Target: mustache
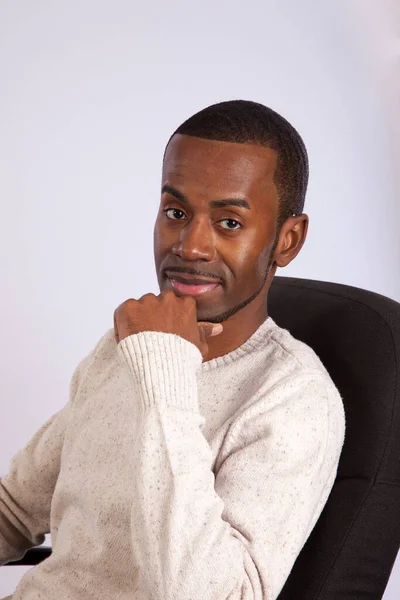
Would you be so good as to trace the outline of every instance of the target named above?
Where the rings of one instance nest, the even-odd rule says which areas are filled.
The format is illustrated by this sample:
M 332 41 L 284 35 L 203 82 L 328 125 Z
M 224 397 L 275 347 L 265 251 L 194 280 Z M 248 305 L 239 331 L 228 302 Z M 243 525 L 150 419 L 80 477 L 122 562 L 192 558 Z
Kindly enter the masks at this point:
M 189 267 L 171 267 L 173 266 L 164 268 L 164 276 L 168 270 L 169 273 L 180 273 L 187 274 L 195 276 L 209 278 L 213 278 L 219 281 L 223 281 L 220 275 L 204 271 Z

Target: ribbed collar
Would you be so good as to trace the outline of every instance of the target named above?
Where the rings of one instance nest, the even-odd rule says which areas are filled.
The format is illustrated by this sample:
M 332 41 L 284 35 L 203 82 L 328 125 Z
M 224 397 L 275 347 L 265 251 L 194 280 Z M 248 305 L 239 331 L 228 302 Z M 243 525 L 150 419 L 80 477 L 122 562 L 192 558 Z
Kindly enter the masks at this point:
M 222 356 L 214 358 L 209 361 L 202 363 L 199 368 L 200 372 L 205 372 L 224 366 L 228 365 L 259 346 L 265 344 L 267 339 L 278 326 L 272 318 L 269 315 L 267 318 L 258 328 L 242 345 L 230 352 Z

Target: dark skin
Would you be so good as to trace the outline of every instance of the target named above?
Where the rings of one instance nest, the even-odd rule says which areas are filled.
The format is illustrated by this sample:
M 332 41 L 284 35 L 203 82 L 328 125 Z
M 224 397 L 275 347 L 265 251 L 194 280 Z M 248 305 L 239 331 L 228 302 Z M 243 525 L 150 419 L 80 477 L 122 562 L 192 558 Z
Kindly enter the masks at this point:
M 168 146 L 163 163 L 162 182 L 163 191 L 154 230 L 154 255 L 158 281 L 162 299 L 171 295 L 171 283 L 165 273 L 166 269 L 177 275 L 189 274 L 220 279 L 221 283 L 215 291 L 199 296 L 187 296 L 173 291 L 172 303 L 178 299 L 184 302 L 184 307 L 197 317 L 197 323 L 222 323 L 223 332 L 211 337 L 207 335 L 207 342 L 202 345 L 203 362 L 229 353 L 244 343 L 268 317 L 267 301 L 269 289 L 277 268 L 287 266 L 299 253 L 306 238 L 309 220 L 306 214 L 288 218 L 283 225 L 277 240 L 278 191 L 274 182 L 277 154 L 275 150 L 261 146 L 214 141 L 178 134 L 173 137 Z M 251 209 L 236 206 L 210 207 L 210 201 L 229 199 L 245 199 Z M 127 335 L 136 331 L 131 327 Z

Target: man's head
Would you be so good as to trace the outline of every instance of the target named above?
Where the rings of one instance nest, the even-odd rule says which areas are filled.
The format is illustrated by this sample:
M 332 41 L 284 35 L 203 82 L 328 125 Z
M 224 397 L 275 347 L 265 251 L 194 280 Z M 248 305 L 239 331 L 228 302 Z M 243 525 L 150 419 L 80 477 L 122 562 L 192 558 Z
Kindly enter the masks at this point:
M 302 214 L 308 179 L 308 159 L 303 141 L 294 128 L 278 114 L 265 106 L 250 101 L 229 101 L 208 107 L 188 119 L 173 133 L 166 147 L 163 165 L 161 203 L 154 230 L 154 251 L 157 274 L 160 290 L 172 287 L 171 278 L 187 274 L 220 282 L 215 290 L 195 296 L 199 321 L 223 322 L 237 314 L 241 323 L 251 315 L 261 322 L 267 317 L 266 298 L 277 266 L 284 267 L 298 254 L 305 240 L 309 218 Z

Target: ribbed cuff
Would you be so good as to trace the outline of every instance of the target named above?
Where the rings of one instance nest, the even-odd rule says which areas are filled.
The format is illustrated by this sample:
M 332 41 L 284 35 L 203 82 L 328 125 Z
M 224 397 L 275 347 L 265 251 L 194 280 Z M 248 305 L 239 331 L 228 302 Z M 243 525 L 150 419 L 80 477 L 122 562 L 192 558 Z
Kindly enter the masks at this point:
M 142 407 L 145 408 L 156 405 L 165 406 L 174 406 L 188 410 L 198 410 L 198 396 L 196 372 L 202 361 L 201 351 L 192 343 L 177 335 L 168 333 L 147 331 L 126 337 L 118 345 L 118 351 L 128 365 L 134 381 Z

